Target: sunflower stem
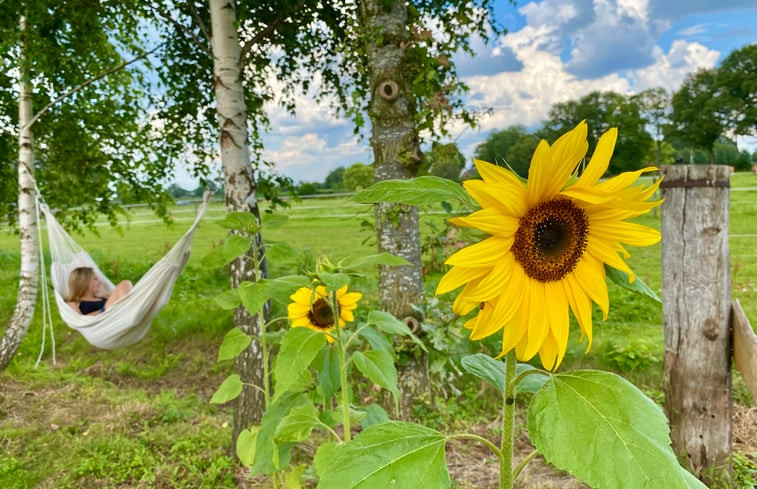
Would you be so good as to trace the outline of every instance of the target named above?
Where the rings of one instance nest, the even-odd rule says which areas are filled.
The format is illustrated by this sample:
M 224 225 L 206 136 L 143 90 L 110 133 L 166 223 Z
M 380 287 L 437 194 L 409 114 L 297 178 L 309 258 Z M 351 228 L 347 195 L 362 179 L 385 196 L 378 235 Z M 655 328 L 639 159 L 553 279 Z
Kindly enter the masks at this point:
M 502 436 L 500 453 L 500 489 L 512 489 L 513 485 L 513 456 L 514 434 L 514 421 L 515 397 L 516 393 L 514 380 L 516 372 L 516 359 L 514 349 L 507 353 L 505 361 L 505 388 L 503 396 L 502 419 L 503 417 Z
M 332 291 L 330 295 L 331 302 L 331 306 L 334 316 L 334 323 L 336 331 L 336 338 L 340 375 L 340 380 L 342 400 L 342 412 L 344 432 L 343 439 L 345 443 L 349 442 L 351 438 L 351 433 L 349 406 L 349 387 L 347 383 L 347 368 L 345 356 L 345 347 L 340 327 L 339 304 L 336 296 L 336 292 Z

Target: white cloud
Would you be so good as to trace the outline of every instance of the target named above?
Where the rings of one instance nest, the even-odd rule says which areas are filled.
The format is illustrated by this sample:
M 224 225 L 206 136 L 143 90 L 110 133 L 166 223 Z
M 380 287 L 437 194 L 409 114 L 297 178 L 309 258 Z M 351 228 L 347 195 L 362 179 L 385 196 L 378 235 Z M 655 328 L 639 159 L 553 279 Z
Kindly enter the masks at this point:
M 655 47 L 653 55 L 655 59 L 653 64 L 629 74 L 634 92 L 638 92 L 648 88 L 662 87 L 670 91 L 677 90 L 687 75 L 700 69 L 709 69 L 714 67 L 720 53 L 696 42 L 689 42 L 682 40 L 677 40 L 672 43 L 667 54 L 662 52 L 661 48 Z

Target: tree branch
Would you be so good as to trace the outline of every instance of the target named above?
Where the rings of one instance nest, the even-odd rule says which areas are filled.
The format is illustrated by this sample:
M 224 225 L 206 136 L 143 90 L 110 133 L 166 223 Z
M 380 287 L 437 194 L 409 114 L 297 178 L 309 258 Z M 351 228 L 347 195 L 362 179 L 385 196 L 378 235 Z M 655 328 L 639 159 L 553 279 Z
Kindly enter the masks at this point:
M 46 105 L 30 119 L 28 123 L 23 126 L 21 130 L 27 129 L 28 127 L 32 126 L 34 122 L 48 111 L 53 106 L 59 102 L 97 81 L 111 74 L 121 70 L 127 66 L 137 61 L 146 57 L 154 52 L 161 47 L 163 42 L 151 50 L 143 53 L 131 60 L 124 62 L 120 65 L 104 72 L 83 82 L 79 85 L 71 89 Z
M 195 19 L 208 44 L 210 44 L 212 36 L 205 25 L 197 12 L 193 2 L 187 2 L 191 12 L 192 17 Z
M 283 24 L 288 17 L 303 7 L 305 2 L 304 0 L 301 0 L 289 10 L 284 10 L 267 26 L 246 42 L 244 43 L 240 57 L 243 67 L 246 63 L 246 59 L 252 47 L 271 35 L 279 26 Z
M 202 32 L 205 37 L 207 42 L 203 43 L 201 39 L 196 34 L 174 19 L 167 13 L 153 5 L 149 7 L 164 19 L 189 36 L 202 51 L 210 58 L 212 58 L 212 54 L 210 49 L 208 46 L 210 43 L 210 37 L 201 21 L 196 16 L 196 19 Z M 191 4 L 189 4 L 194 16 L 196 12 Z

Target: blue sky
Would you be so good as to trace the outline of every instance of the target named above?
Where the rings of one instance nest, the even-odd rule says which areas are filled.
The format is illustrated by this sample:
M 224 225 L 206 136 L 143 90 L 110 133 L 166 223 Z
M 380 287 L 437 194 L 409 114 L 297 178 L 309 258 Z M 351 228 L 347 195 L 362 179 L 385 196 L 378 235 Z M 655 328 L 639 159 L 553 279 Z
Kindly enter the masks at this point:
M 482 121 L 480 128 L 451 127 L 452 137 L 469 160 L 477 144 L 484 141 L 489 133 L 514 124 L 537 126 L 544 120 L 550 107 L 555 103 L 576 99 L 594 90 L 610 90 L 629 95 L 656 86 L 676 91 L 686 75 L 701 68 L 713 68 L 734 50 L 757 41 L 757 2 L 753 0 L 548 0 L 519 2 L 514 6 L 503 0 L 497 6 L 498 21 L 509 30 L 506 35 L 487 44 L 474 39 L 476 57 L 457 57 L 459 74 L 472 90 L 465 100 L 471 108 L 493 108 L 493 114 Z M 273 130 L 265 137 L 265 158 L 276 162 L 277 170 L 297 181 L 322 181 L 331 170 L 358 162 L 371 163 L 372 157 L 367 137 L 359 140 L 354 136 L 350 121 L 336 119 L 325 104 L 319 107 L 311 97 L 300 97 L 296 118 L 274 105 L 268 108 Z M 752 151 L 757 147 L 757 138 L 739 139 L 741 147 Z M 196 185 L 179 169 L 176 181 L 181 185 L 189 187 Z

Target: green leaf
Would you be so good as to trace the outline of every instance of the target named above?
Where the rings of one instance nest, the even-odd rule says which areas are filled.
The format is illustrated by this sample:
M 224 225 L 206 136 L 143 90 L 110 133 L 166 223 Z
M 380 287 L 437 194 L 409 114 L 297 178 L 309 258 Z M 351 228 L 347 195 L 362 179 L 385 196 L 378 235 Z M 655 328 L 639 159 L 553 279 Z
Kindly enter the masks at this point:
M 252 427 L 241 431 L 237 439 L 236 446 L 236 452 L 239 459 L 244 465 L 248 467 L 254 464 L 258 434 L 260 430 L 260 426 L 254 426 Z
M 396 318 L 391 314 L 387 312 L 377 310 L 373 310 L 368 314 L 367 323 L 374 324 L 382 331 L 389 334 L 396 334 L 404 336 L 410 336 L 414 343 L 418 344 L 424 351 L 428 351 L 426 347 L 421 340 L 414 335 L 406 324 Z
M 288 489 L 302 489 L 302 477 L 307 468 L 307 464 L 301 464 L 294 467 L 286 474 L 285 478 L 285 482 Z
M 259 231 L 259 227 L 257 219 L 252 213 L 241 211 L 229 212 L 221 221 L 216 221 L 218 225 L 227 229 L 236 230 L 251 233 L 255 233 Z
M 217 404 L 222 404 L 236 398 L 241 394 L 243 387 L 240 376 L 237 374 L 231 374 L 224 380 L 210 399 L 210 403 Z
M 671 448 L 667 420 L 661 409 L 638 389 L 617 375 L 600 371 L 584 370 L 555 374 L 533 398 L 528 409 L 528 429 L 531 440 L 543 456 L 556 467 L 565 470 L 594 487 L 637 487 L 667 489 L 690 489 L 689 481 Z
M 338 358 L 338 353 L 336 348 L 329 347 L 322 349 L 312 363 L 312 367 L 316 369 L 320 388 L 325 400 L 330 398 L 340 389 L 340 372 Z
M 313 459 L 313 465 L 316 475 L 320 478 L 329 464 L 333 461 L 340 447 L 340 445 L 335 442 L 324 442 L 319 447 Z
M 370 404 L 365 406 L 366 416 L 361 423 L 362 428 L 365 429 L 373 425 L 374 425 L 390 421 L 389 415 L 386 412 L 380 405 L 376 404 Z
M 458 183 L 443 178 L 432 176 L 424 176 L 411 179 L 402 179 L 384 180 L 356 193 L 351 199 L 359 203 L 391 202 L 412 205 L 435 205 L 442 201 L 456 201 L 470 209 L 478 207 Z
M 394 350 L 392 343 L 381 333 L 373 326 L 367 326 L 359 330 L 359 336 L 365 338 L 374 350 L 384 350 L 393 354 Z
M 282 419 L 295 407 L 307 401 L 307 397 L 301 393 L 287 392 L 282 394 L 268 406 L 262 418 L 255 452 L 255 464 L 250 468 L 252 476 L 261 473 L 270 475 L 280 468 L 288 466 L 291 456 L 291 451 L 294 444 L 290 442 L 274 443 L 274 436 Z
M 395 266 L 410 265 L 411 263 L 404 258 L 390 253 L 382 253 L 380 254 L 370 255 L 356 258 L 343 260 L 340 264 L 340 268 L 347 269 L 355 269 L 365 266 L 374 265 Z
M 355 351 L 351 357 L 355 365 L 367 378 L 380 386 L 385 388 L 394 394 L 396 400 L 399 398 L 399 391 L 397 385 L 397 374 L 392 355 L 384 350 L 370 350 L 366 352 Z
M 540 390 L 550 377 L 546 372 L 540 370 L 539 374 L 532 374 L 527 376 L 523 379 L 520 382 L 516 387 L 516 391 L 520 393 L 529 393 L 534 394 Z M 516 368 L 516 376 L 526 371 L 533 370 L 539 370 L 529 364 L 521 363 L 517 363 Z
M 494 385 L 499 390 L 500 394 L 504 394 L 505 388 L 505 363 L 482 353 L 478 353 L 471 355 L 466 355 L 461 360 L 461 364 L 464 369 L 471 374 Z
M 281 214 L 265 214 L 263 218 L 263 226 L 268 229 L 271 230 L 280 228 L 288 222 L 289 218 L 287 215 Z
M 646 297 L 662 305 L 662 302 L 658 295 L 637 275 L 632 283 L 629 283 L 629 275 L 625 272 L 613 268 L 606 264 L 605 265 L 605 270 L 607 278 L 621 287 Z
M 250 345 L 252 341 L 252 337 L 243 332 L 239 327 L 234 327 L 226 334 L 222 343 L 219 349 L 218 362 L 230 360 L 235 358 Z
M 439 432 L 419 425 L 397 422 L 390 422 L 368 427 L 350 442 L 340 447 L 330 463 L 323 470 L 317 489 L 374 489 L 378 488 L 409 489 L 428 488 L 443 489 L 452 487 L 445 459 L 445 445 L 447 438 Z
M 291 276 L 285 276 L 272 279 L 262 279 L 256 282 L 252 282 L 246 281 L 241 283 L 239 287 L 239 295 L 243 304 L 250 314 L 254 314 L 260 312 L 265 304 L 270 298 L 284 303 L 289 302 L 291 296 L 299 287 L 307 287 L 310 282 L 307 277 L 300 275 L 293 275 Z
M 283 337 L 279 353 L 276 358 L 274 369 L 275 387 L 275 398 L 289 390 L 298 390 L 303 388 L 302 381 L 302 373 L 306 372 L 313 360 L 326 343 L 325 334 L 301 327 L 289 329 Z
M 218 306 L 225 310 L 229 310 L 234 309 L 240 305 L 241 301 L 240 297 L 240 293 L 238 289 L 231 289 L 225 291 L 219 295 L 215 296 L 214 301 Z
M 320 425 L 319 417 L 319 413 L 312 401 L 308 401 L 294 408 L 281 420 L 275 433 L 274 440 L 276 444 L 283 442 L 299 442 L 307 439 L 315 426 Z
M 350 283 L 350 279 L 349 275 L 341 273 L 330 273 L 322 272 L 317 275 L 321 282 L 325 285 L 328 290 L 335 291 Z
M 250 239 L 239 235 L 229 235 L 223 245 L 223 253 L 226 264 L 249 251 L 251 247 L 251 243 Z
M 223 253 L 223 247 L 219 246 L 214 248 L 208 253 L 202 257 L 201 262 L 202 266 L 206 268 L 216 268 L 224 266 L 226 262 L 225 261 Z

